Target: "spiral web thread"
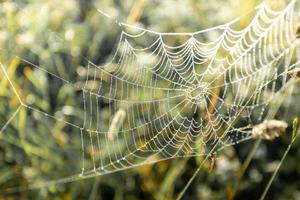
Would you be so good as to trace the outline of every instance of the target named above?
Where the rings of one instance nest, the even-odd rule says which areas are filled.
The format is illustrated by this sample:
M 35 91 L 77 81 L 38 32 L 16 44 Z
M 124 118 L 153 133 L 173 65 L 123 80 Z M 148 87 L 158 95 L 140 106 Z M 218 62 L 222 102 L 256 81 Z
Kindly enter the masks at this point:
M 110 62 L 102 66 L 98 66 L 90 61 L 86 67 L 86 78 L 80 86 L 46 70 L 42 67 L 34 64 L 27 60 L 20 58 L 25 63 L 52 76 L 63 83 L 79 90 L 81 94 L 79 106 L 85 111 L 81 119 L 82 123 L 70 121 L 65 117 L 59 117 L 50 114 L 37 107 L 24 103 L 2 64 L 1 68 L 20 102 L 20 106 L 1 129 L 2 133 L 22 107 L 45 116 L 65 123 L 76 130 L 81 138 L 82 171 L 80 175 L 62 179 L 55 182 L 65 182 L 80 178 L 109 173 L 162 160 L 178 157 L 186 157 L 208 155 L 215 151 L 251 138 L 252 127 L 263 120 L 267 113 L 269 104 L 278 92 L 288 80 L 287 72 L 291 69 L 298 66 L 300 61 L 295 55 L 299 54 L 299 40 L 296 35 L 298 15 L 295 9 L 296 1 L 292 1 L 283 10 L 277 11 L 273 10 L 264 2 L 256 7 L 252 13 L 253 17 L 247 27 L 237 29 L 238 24 L 242 18 L 238 18 L 226 24 L 208 29 L 192 33 L 161 33 L 118 22 L 122 29 L 121 35 L 114 55 Z M 177 45 L 167 45 L 168 38 L 177 36 L 188 38 L 184 43 Z M 104 104 L 109 108 L 104 112 L 101 106 Z M 149 45 L 142 43 L 142 39 L 149 41 Z M 216 36 L 211 40 L 207 34 Z M 139 31 L 133 35 L 130 30 Z

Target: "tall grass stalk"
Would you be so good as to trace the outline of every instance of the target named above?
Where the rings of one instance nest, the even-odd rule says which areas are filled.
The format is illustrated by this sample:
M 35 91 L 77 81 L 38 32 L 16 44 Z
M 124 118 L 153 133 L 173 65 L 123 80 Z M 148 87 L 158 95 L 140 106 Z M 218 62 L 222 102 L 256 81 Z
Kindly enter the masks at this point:
M 282 94 L 281 96 L 279 92 L 279 94 L 278 98 L 275 98 L 276 100 L 269 114 L 266 118 L 267 119 L 273 119 L 278 111 L 280 107 L 284 102 L 290 95 L 292 92 L 294 88 L 294 86 L 297 82 L 293 79 L 292 80 L 291 79 L 283 89 Z M 251 149 L 251 150 L 247 157 L 245 161 L 242 165 L 238 174 L 238 181 L 236 184 L 236 191 L 238 190 L 238 186 L 240 181 L 241 181 L 255 154 L 259 147 L 262 141 L 263 140 L 259 139 L 255 141 L 255 142 Z
M 298 126 L 298 118 L 295 118 L 293 124 L 293 130 L 292 139 L 287 148 L 279 163 L 276 167 L 276 168 L 267 184 L 260 198 L 260 200 L 264 200 L 275 178 L 278 173 L 281 166 L 287 155 L 300 132 Z

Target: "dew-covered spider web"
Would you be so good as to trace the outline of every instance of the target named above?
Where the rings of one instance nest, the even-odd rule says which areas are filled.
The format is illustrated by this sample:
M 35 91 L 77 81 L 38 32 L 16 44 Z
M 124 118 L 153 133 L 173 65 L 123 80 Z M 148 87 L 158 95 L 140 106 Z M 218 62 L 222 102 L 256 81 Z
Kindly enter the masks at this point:
M 299 13 L 296 8 L 296 1 L 291 1 L 283 10 L 273 10 L 264 2 L 245 15 L 220 26 L 191 33 L 162 33 L 118 22 L 121 32 L 118 43 L 110 62 L 103 65 L 98 65 L 87 59 L 87 65 L 79 72 L 86 77 L 75 83 L 51 72 L 42 66 L 24 58 L 19 59 L 25 64 L 67 87 L 76 89 L 76 98 L 80 99 L 73 106 L 83 110 L 83 114 L 69 117 L 67 109 L 50 113 L 38 105 L 26 103 L 7 71 L 5 66 L 1 64 L 1 69 L 20 103 L 19 107 L 1 128 L 1 134 L 5 134 L 7 128 L 16 115 L 24 108 L 31 114 L 44 115 L 45 119 L 58 121 L 65 124 L 72 134 L 76 134 L 80 140 L 80 150 L 75 152 L 74 156 L 80 156 L 82 161 L 77 175 L 61 180 L 61 182 L 109 173 L 172 158 L 208 155 L 225 147 L 250 139 L 253 126 L 263 121 L 268 115 L 270 104 L 289 80 L 288 71 L 299 66 L 299 40 L 297 34 L 297 26 L 299 22 Z M 246 18 L 250 20 L 247 26 L 240 28 L 240 22 Z

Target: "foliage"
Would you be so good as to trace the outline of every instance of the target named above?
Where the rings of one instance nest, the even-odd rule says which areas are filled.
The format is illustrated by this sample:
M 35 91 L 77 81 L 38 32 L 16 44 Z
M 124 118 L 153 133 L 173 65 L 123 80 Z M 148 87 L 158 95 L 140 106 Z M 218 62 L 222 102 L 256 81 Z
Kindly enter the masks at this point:
M 0 59 L 22 100 L 30 105 L 34 104 L 57 117 L 61 116 L 60 109 L 71 118 L 83 116 L 83 110 L 77 107 L 78 101 L 78 91 L 53 80 L 48 74 L 34 69 L 19 58 L 25 58 L 62 77 L 67 80 L 75 80 L 78 85 L 82 84 L 86 71 L 86 58 L 99 65 L 108 61 L 115 48 L 120 31 L 119 26 L 99 13 L 97 7 L 122 21 L 164 32 L 189 32 L 211 27 L 223 23 L 252 9 L 259 2 L 254 0 L 242 2 L 233 0 L 222 1 L 184 0 L 147 1 L 143 0 L 130 1 L 96 0 L 31 0 L 17 1 L 5 1 L 0 4 Z M 7 188 L 17 186 L 28 187 L 35 183 L 58 179 L 80 172 L 82 159 L 80 155 L 73 152 L 80 152 L 80 135 L 60 121 L 50 120 L 45 116 L 20 107 L 18 99 L 3 71 L 0 70 L 0 128 L 13 116 L 16 110 L 20 109 L 16 116 L 0 133 L 0 199 L 175 199 L 198 168 L 204 157 L 178 158 L 92 178 L 63 184 L 56 184 L 38 189 L 7 193 Z M 282 102 L 273 118 L 285 120 L 290 125 L 286 134 L 273 141 L 262 142 L 254 146 L 255 141 L 250 141 L 226 148 L 216 155 L 215 165 L 211 158 L 201 167 L 195 179 L 184 195 L 182 199 L 259 199 L 272 173 L 275 169 L 290 142 L 293 118 L 300 114 L 300 106 L 296 104 L 300 97 L 300 85 L 296 81 L 277 102 Z M 299 140 L 295 140 L 283 162 L 281 168 L 268 193 L 268 199 L 299 199 L 300 183 Z M 285 5 L 284 1 L 269 1 L 281 8 Z M 108 125 L 108 120 L 104 119 L 102 123 Z M 255 149 L 251 155 L 251 148 Z M 246 18 L 243 23 L 248 23 Z

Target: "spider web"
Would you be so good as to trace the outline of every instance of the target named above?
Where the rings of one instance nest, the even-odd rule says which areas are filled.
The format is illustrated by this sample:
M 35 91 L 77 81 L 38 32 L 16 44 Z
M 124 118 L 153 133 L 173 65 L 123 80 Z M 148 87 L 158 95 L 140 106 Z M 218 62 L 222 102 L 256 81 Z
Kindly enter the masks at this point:
M 83 109 L 84 114 L 73 121 L 66 116 L 60 117 L 50 114 L 37 106 L 25 104 L 2 64 L 1 68 L 21 104 L 12 116 L 1 128 L 2 133 L 22 108 L 38 113 L 54 120 L 63 122 L 75 130 L 80 137 L 81 145 L 81 152 L 77 155 L 82 157 L 82 170 L 80 175 L 61 180 L 60 182 L 70 181 L 74 179 L 109 173 L 172 158 L 208 155 L 225 147 L 250 139 L 253 125 L 260 123 L 268 115 L 269 105 L 276 95 L 289 80 L 287 73 L 290 69 L 299 66 L 296 54 L 299 49 L 299 41 L 296 36 L 296 23 L 299 18 L 295 9 L 295 1 L 291 1 L 284 9 L 279 11 L 273 10 L 265 3 L 260 4 L 254 11 L 223 25 L 191 33 L 162 33 L 117 22 L 122 30 L 115 53 L 109 63 L 99 66 L 88 60 L 85 70 L 85 79 L 79 84 L 67 80 L 25 59 L 19 58 L 26 64 L 51 76 L 63 84 L 71 87 L 78 91 L 80 101 L 77 106 Z M 250 23 L 244 28 L 239 27 L 239 22 L 246 17 L 253 17 Z M 176 43 L 170 43 L 175 39 Z M 183 37 L 185 41 L 181 42 Z

